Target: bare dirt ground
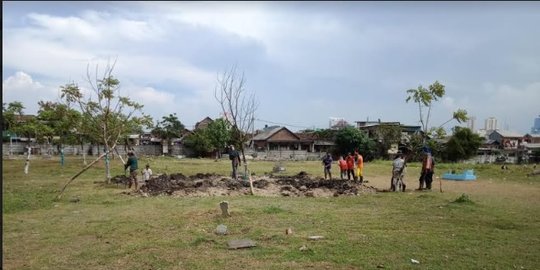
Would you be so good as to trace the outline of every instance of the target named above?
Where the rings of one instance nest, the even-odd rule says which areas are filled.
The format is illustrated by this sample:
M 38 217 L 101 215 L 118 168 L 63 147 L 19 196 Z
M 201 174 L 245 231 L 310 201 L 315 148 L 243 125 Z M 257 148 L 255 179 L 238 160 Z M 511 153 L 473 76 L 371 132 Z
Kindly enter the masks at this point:
M 312 177 L 305 172 L 301 172 L 294 176 L 252 176 L 253 185 L 255 194 L 263 196 L 319 197 L 344 196 L 354 196 L 367 193 L 377 193 L 377 189 L 367 184 L 360 184 L 359 182 L 344 180 L 326 180 L 322 178 Z M 240 179 L 236 180 L 231 178 L 213 174 L 198 174 L 191 176 L 186 176 L 182 174 L 176 174 L 164 175 L 166 174 L 154 177 L 147 181 L 141 188 L 140 194 L 147 196 L 153 196 L 164 194 L 175 196 L 191 196 L 195 197 L 212 196 L 228 196 L 249 195 L 249 180 Z M 126 176 L 120 175 L 113 178 L 112 181 L 114 183 L 127 185 L 128 179 Z

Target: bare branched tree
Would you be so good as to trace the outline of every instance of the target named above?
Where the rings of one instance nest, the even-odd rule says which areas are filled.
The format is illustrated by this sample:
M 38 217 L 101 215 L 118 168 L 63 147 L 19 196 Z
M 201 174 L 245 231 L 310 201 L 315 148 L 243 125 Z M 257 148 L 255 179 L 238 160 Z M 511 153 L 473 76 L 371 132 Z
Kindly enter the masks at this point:
M 258 106 L 254 93 L 249 94 L 245 86 L 246 81 L 243 72 L 239 73 L 235 65 L 218 76 L 217 83 L 214 93 L 216 99 L 220 104 L 222 111 L 232 128 L 232 140 L 241 152 L 244 166 L 244 172 L 246 176 L 249 176 L 248 166 L 245 155 L 245 147 L 247 143 L 252 135 L 254 127 L 255 112 Z M 251 177 L 249 177 L 251 194 L 253 195 L 253 185 Z
M 108 184 L 111 178 L 110 171 L 109 154 L 114 152 L 121 136 L 131 132 L 138 127 L 143 126 L 149 126 L 152 122 L 150 117 L 142 113 L 142 105 L 131 100 L 127 97 L 121 96 L 119 92 L 120 82 L 112 75 L 116 61 L 112 64 L 106 65 L 102 78 L 98 73 L 98 65 L 93 75 L 87 66 L 87 82 L 91 85 L 92 94 L 85 96 L 76 84 L 72 83 L 61 87 L 61 98 L 69 104 L 77 104 L 85 120 L 84 123 L 87 134 L 94 141 L 102 143 L 105 146 L 104 153 L 69 180 L 64 186 L 58 198 L 60 197 L 68 184 L 102 158 L 105 158 L 106 163 L 105 172 Z M 138 112 L 141 116 L 136 116 Z

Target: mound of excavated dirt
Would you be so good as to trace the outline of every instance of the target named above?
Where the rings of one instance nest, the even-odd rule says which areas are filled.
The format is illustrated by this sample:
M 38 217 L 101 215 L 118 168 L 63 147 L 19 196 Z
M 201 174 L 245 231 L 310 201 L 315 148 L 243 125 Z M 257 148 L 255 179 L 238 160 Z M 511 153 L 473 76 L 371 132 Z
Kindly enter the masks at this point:
M 326 180 L 322 178 L 312 178 L 306 172 L 301 172 L 294 176 L 274 176 L 252 177 L 255 194 L 263 196 L 284 196 L 307 197 L 324 197 L 350 195 L 357 195 L 365 193 L 374 193 L 378 190 L 372 187 L 363 185 L 352 181 L 342 180 Z M 179 173 L 168 175 L 164 174 L 152 178 L 142 185 L 141 191 L 150 195 L 154 195 L 164 194 L 176 196 L 225 196 L 244 195 L 249 194 L 249 181 L 243 180 L 234 180 L 229 177 L 225 177 L 214 174 L 197 174 L 189 177 Z M 112 179 L 112 183 L 127 184 L 129 180 L 126 176 L 119 175 Z

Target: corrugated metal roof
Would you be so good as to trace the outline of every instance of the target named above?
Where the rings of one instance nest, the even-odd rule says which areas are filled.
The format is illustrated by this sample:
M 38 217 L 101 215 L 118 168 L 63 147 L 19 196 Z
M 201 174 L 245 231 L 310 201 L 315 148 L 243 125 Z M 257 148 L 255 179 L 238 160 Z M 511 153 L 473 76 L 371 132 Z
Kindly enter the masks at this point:
M 529 144 L 524 144 L 524 147 L 531 149 L 532 148 L 540 148 L 540 143 L 527 143 Z
M 266 140 L 283 128 L 285 127 L 275 127 L 270 129 L 269 129 L 262 132 L 256 135 L 252 140 L 255 141 L 262 140 Z
M 493 131 L 498 133 L 503 137 L 523 137 L 523 135 L 516 132 L 505 130 L 497 130 Z

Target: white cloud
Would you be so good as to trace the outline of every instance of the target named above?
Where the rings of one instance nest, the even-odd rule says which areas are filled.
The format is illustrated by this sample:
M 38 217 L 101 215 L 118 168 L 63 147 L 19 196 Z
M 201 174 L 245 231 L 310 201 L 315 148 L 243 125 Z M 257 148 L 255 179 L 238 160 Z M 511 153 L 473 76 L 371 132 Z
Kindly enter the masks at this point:
M 24 112 L 28 114 L 33 114 L 37 113 L 38 107 L 37 102 L 41 100 L 48 101 L 55 101 L 58 97 L 58 90 L 53 87 L 46 86 L 39 82 L 33 80 L 33 79 L 29 74 L 19 71 L 3 80 L 2 87 L 3 103 L 9 103 L 14 101 L 18 101 L 22 102 L 25 108 Z

